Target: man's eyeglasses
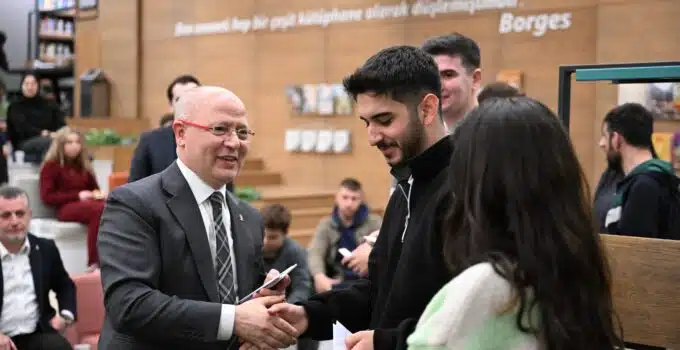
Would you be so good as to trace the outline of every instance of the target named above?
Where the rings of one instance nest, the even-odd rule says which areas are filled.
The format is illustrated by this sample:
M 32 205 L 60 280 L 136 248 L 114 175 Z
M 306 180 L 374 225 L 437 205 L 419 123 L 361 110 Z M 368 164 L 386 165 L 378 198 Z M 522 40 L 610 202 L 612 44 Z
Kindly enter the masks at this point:
M 179 121 L 183 124 L 201 129 L 209 132 L 216 136 L 220 137 L 229 134 L 235 133 L 238 139 L 242 141 L 248 141 L 255 133 L 246 127 L 241 126 L 235 127 L 223 124 L 218 124 L 211 126 L 207 126 L 191 122 L 184 120 Z

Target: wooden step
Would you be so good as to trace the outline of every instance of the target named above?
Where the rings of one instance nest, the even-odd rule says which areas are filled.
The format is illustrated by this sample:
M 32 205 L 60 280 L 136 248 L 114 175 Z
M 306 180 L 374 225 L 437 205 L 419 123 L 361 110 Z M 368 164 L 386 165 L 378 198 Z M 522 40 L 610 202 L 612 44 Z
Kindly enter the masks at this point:
M 291 211 L 292 216 L 292 220 L 290 230 L 307 229 L 315 229 L 318 224 L 319 224 L 320 220 L 330 215 L 332 211 L 332 206 L 322 206 L 324 207 L 307 208 L 299 209 L 295 209 Z
M 296 209 L 291 211 L 292 219 L 290 230 L 304 229 L 315 229 L 321 220 L 329 216 L 332 211 L 332 207 L 318 207 L 314 208 Z M 372 208 L 370 213 L 382 216 L 384 211 L 378 208 Z
M 248 171 L 241 171 L 237 177 L 235 181 L 236 185 L 241 187 L 245 186 L 249 186 L 278 185 L 282 184 L 282 178 L 280 173 L 257 170 L 250 170 Z
M 289 230 L 289 236 L 304 248 L 308 248 L 310 242 L 314 234 L 314 229 L 300 229 L 296 230 Z
M 240 171 L 261 171 L 265 169 L 264 162 L 265 161 L 261 158 L 246 158 L 244 162 L 243 166 Z
M 259 209 L 268 204 L 278 203 L 284 205 L 290 210 L 310 208 L 327 208 L 328 211 L 333 206 L 336 189 L 328 189 L 280 186 L 262 186 L 257 188 L 261 195 L 262 199 L 251 203 L 254 206 Z

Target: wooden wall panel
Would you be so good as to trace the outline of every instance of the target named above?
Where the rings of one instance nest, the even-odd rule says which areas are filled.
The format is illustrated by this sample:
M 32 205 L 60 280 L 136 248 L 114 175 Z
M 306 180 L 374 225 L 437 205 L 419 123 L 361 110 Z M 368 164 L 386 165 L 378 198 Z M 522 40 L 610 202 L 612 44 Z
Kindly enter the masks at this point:
M 245 0 L 236 2 L 219 0 L 173 1 L 160 2 L 142 1 L 141 28 L 133 29 L 128 16 L 122 16 L 123 9 L 131 9 L 132 0 L 122 0 L 115 2 L 103 2 L 99 29 L 107 28 L 107 35 L 102 34 L 101 60 L 114 74 L 118 89 L 114 103 L 119 116 L 134 111 L 124 100 L 139 101 L 138 116 L 149 119 L 152 126 L 169 109 L 164 90 L 175 76 L 186 73 L 195 74 L 205 83 L 225 86 L 241 96 L 247 106 L 256 135 L 251 153 L 264 159 L 271 170 L 283 172 L 286 185 L 336 186 L 342 177 L 353 175 L 365 183 L 369 200 L 376 205 L 384 205 L 389 184 L 388 168 L 378 151 L 368 146 L 364 125 L 354 116 L 318 117 L 293 115 L 287 104 L 284 88 L 291 84 L 338 82 L 380 49 L 395 44 L 420 45 L 427 37 L 457 31 L 472 36 L 482 48 L 483 83 L 491 82 L 501 69 L 517 69 L 524 72 L 524 91 L 555 109 L 557 101 L 557 75 L 559 65 L 677 59 L 680 55 L 680 46 L 674 44 L 674 35 L 680 32 L 680 1 L 669 0 L 522 0 L 519 7 L 500 11 L 483 10 L 472 14 L 467 13 L 366 21 L 355 23 L 332 24 L 325 28 L 316 26 L 298 26 L 285 32 L 264 30 L 244 34 L 232 33 L 190 37 L 174 37 L 175 22 L 191 23 L 226 20 L 234 17 L 251 18 L 255 15 L 277 16 L 304 10 L 369 7 L 379 2 L 372 0 Z M 571 133 L 576 149 L 593 186 L 602 169 L 603 159 L 597 148 L 602 116 L 616 101 L 616 89 L 606 84 L 575 83 L 573 87 L 572 124 Z M 351 130 L 353 151 L 347 155 L 290 154 L 283 150 L 284 129 L 293 128 L 347 128 Z M 499 34 L 499 21 L 502 12 L 524 15 L 561 12 L 572 12 L 572 27 L 563 31 L 550 31 L 538 38 L 528 33 Z M 123 44 L 135 32 L 141 41 L 141 50 L 130 49 Z M 134 62 L 128 58 L 134 54 L 140 56 L 139 75 L 134 75 Z M 132 79 L 139 82 L 139 90 L 120 91 L 120 87 L 133 86 Z M 380 4 L 398 4 L 400 0 L 389 0 Z
M 94 19 L 92 20 L 79 20 L 76 22 L 75 41 L 75 50 L 77 57 L 75 61 L 75 72 L 76 82 L 74 90 L 74 116 L 80 116 L 80 83 L 79 79 L 80 75 L 92 68 L 101 67 L 102 58 L 101 57 L 101 33 L 98 20 Z
M 111 93 L 111 115 L 124 118 L 138 118 L 138 109 L 139 59 L 141 55 L 139 48 L 139 0 L 117 0 L 115 1 L 103 1 L 99 3 L 100 16 L 98 20 L 101 34 L 101 66 L 112 84 Z

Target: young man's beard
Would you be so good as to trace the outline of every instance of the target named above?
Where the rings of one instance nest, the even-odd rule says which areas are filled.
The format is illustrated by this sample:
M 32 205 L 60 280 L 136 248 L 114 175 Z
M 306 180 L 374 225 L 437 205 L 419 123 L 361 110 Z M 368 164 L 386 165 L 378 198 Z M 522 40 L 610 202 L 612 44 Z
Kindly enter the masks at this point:
M 623 171 L 621 154 L 618 152 L 612 151 L 608 151 L 607 154 L 607 161 L 609 169 L 615 170 L 618 171 Z
M 417 116 L 417 112 L 412 112 L 410 120 L 406 128 L 407 131 L 401 140 L 400 144 L 402 156 L 400 163 L 406 162 L 423 152 L 423 148 L 425 141 L 425 130 L 424 126 Z

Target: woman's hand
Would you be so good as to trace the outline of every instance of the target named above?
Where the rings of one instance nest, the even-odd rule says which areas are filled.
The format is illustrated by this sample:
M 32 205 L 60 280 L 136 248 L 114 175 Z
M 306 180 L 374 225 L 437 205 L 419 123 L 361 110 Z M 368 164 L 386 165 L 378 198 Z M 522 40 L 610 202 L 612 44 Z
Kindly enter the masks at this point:
M 85 190 L 79 192 L 78 196 L 81 201 L 84 201 L 89 200 L 94 198 L 94 196 L 93 192 Z

